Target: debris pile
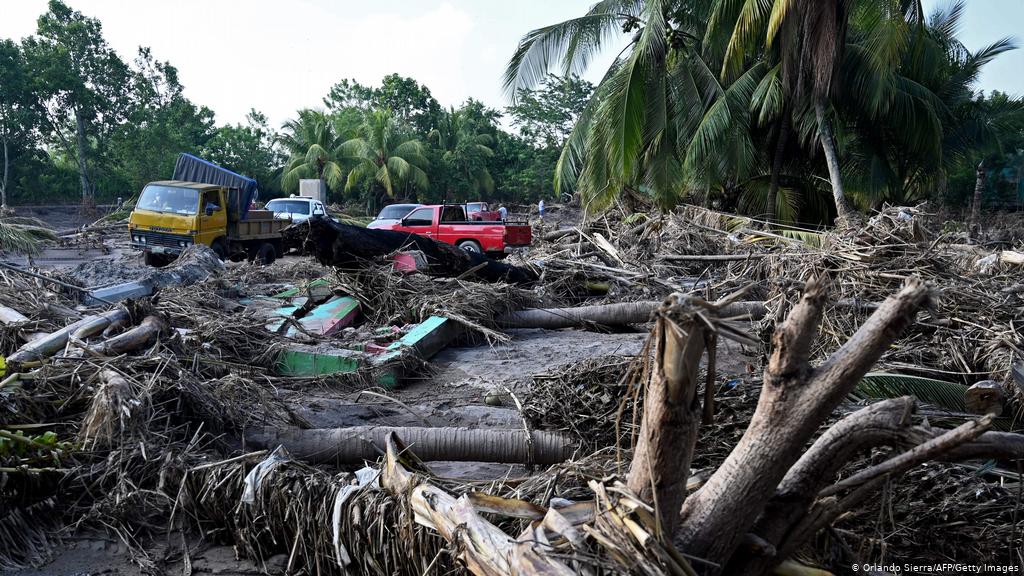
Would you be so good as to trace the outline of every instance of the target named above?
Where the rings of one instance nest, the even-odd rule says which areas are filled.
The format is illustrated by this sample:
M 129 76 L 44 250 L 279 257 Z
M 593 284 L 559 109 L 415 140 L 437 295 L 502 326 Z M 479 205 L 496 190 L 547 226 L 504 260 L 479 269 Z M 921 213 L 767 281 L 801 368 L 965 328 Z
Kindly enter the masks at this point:
M 937 540 L 964 540 L 939 552 L 958 562 L 981 562 L 1022 545 L 1024 520 L 1014 513 L 1021 481 L 1011 462 L 1024 456 L 1012 410 L 1002 417 L 1003 394 L 981 403 L 964 402 L 969 384 L 994 379 L 977 391 L 1005 391 L 1012 409 L 1024 406 L 1024 372 L 1013 368 L 1024 356 L 1016 312 L 1022 308 L 1019 246 L 978 247 L 941 230 L 924 208 L 886 207 L 854 234 L 783 228 L 687 206 L 670 214 L 609 214 L 575 227 L 545 232 L 533 251 L 498 262 L 419 237 L 313 219 L 288 231 L 316 256 L 261 265 L 221 263 L 207 247 L 191 247 L 177 263 L 122 283 L 142 285 L 145 293 L 110 285 L 102 292 L 66 276 L 0 271 L 0 354 L 7 360 L 0 393 L 0 570 L 42 563 L 57 540 L 77 529 L 111 529 L 131 547 L 141 568 L 155 574 L 165 567 L 146 551 L 149 538 L 176 530 L 228 545 L 260 563 L 284 553 L 287 573 L 445 574 L 466 571 L 490 575 L 559 573 L 690 574 L 716 570 L 760 574 L 799 563 L 830 567 L 889 558 L 935 562 Z M 502 346 L 528 327 L 651 332 L 639 355 L 602 355 L 532 374 L 529 390 L 508 391 L 515 426 L 470 429 L 428 417 L 452 408 L 439 383 L 424 377 L 430 358 L 452 344 Z M 410 414 L 420 423 L 314 426 L 306 416 L 322 395 L 370 390 L 380 404 L 342 408 Z M 458 481 L 436 473 L 421 461 L 501 463 L 503 473 Z M 733 495 L 731 485 L 754 513 L 701 516 L 707 509 L 726 509 Z M 887 431 L 883 438 L 856 428 L 868 420 Z M 970 535 L 983 526 L 991 536 L 982 541 Z M 850 449 L 835 438 L 847 426 Z

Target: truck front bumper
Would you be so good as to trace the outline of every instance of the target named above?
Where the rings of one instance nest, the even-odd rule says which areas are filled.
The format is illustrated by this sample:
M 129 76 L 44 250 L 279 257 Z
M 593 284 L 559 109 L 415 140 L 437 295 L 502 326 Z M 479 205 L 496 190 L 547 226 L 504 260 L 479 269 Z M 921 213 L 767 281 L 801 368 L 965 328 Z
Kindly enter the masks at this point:
M 506 254 L 524 253 L 529 250 L 529 246 L 506 246 L 503 251 Z

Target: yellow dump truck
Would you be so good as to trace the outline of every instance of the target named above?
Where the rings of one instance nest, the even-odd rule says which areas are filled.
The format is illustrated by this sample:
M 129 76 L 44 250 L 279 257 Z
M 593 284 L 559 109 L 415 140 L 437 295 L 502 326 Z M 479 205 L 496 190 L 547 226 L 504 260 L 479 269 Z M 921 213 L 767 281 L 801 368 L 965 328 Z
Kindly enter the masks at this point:
M 182 154 L 175 168 L 174 179 L 149 183 L 144 188 L 129 219 L 131 246 L 144 252 L 146 264 L 157 266 L 165 265 L 192 244 L 209 245 L 222 260 L 255 259 L 265 264 L 273 262 L 284 250 L 281 231 L 291 223 L 290 219 L 275 218 L 273 212 L 249 209 L 257 194 L 255 181 L 190 155 Z

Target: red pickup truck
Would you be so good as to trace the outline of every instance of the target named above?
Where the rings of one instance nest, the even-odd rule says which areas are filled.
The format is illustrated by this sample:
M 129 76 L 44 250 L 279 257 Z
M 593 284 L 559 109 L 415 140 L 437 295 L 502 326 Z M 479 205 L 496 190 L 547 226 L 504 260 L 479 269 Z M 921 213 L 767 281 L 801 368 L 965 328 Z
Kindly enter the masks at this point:
M 484 221 L 468 221 L 464 205 L 427 205 L 414 210 L 397 223 L 381 228 L 412 233 L 424 236 L 459 247 L 470 252 L 483 253 L 494 256 L 507 254 L 528 247 L 532 240 L 532 231 L 530 225 Z

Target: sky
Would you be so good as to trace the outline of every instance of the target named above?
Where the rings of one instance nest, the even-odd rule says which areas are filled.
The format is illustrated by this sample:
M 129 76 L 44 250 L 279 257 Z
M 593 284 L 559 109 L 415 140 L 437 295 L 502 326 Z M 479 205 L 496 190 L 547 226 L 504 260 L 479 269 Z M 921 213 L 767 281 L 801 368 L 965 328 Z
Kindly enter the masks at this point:
M 218 123 L 241 123 L 251 107 L 264 112 L 275 126 L 294 115 L 299 108 L 319 106 L 332 84 L 345 77 L 367 85 L 378 85 L 382 77 L 393 72 L 412 77 L 428 87 L 443 106 L 458 105 L 471 96 L 494 108 L 503 108 L 509 103 L 500 83 L 502 73 L 520 38 L 529 30 L 583 14 L 594 0 L 389 0 L 385 2 L 343 0 L 65 0 L 73 8 L 101 20 L 106 41 L 130 62 L 140 45 L 151 47 L 156 58 L 170 61 L 178 70 L 188 98 L 215 111 Z M 960 38 L 973 50 L 1004 36 L 1019 34 L 1024 42 L 1024 0 L 968 0 Z M 0 0 L 0 38 L 19 39 L 34 32 L 36 18 L 46 10 L 46 0 Z M 986 67 L 979 87 L 1024 96 L 1024 50 L 1016 50 Z M 596 58 L 584 77 L 596 83 L 622 43 Z M 927 11 L 947 4 L 947 0 L 923 0 Z

